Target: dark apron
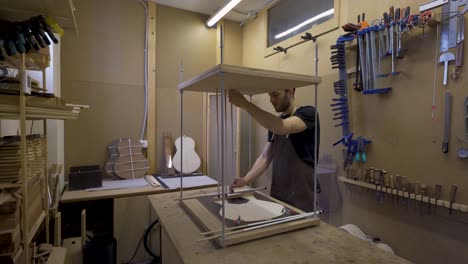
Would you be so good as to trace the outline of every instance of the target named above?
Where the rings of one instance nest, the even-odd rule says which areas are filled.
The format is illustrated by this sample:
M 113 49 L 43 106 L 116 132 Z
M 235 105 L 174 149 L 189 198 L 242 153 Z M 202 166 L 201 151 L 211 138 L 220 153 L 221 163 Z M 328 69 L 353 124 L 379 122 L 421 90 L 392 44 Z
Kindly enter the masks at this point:
M 274 135 L 273 147 L 274 155 L 273 160 L 272 181 L 270 195 L 275 198 L 293 206 L 306 212 L 313 212 L 314 190 L 314 170 L 312 166 L 306 164 L 296 153 L 290 139 L 285 136 Z

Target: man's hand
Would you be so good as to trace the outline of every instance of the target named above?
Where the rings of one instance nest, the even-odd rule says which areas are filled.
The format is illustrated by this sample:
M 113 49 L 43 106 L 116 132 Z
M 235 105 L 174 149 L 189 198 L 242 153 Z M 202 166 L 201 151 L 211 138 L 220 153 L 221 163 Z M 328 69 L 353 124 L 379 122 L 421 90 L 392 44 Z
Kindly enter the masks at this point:
M 248 184 L 246 180 L 244 178 L 236 177 L 233 182 L 230 186 L 230 191 L 231 193 L 234 192 L 234 188 L 238 188 L 246 186 Z
M 240 92 L 233 90 L 229 90 L 229 95 L 228 93 L 229 101 L 230 103 L 240 108 L 244 109 L 250 104 L 246 99 Z

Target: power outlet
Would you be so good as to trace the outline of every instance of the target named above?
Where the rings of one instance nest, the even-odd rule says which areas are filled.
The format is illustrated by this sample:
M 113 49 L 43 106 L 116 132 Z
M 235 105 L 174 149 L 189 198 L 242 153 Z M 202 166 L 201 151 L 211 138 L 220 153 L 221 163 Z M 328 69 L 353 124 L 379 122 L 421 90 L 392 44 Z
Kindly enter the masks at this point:
M 148 148 L 148 141 L 146 140 L 139 140 L 139 141 L 142 146 L 142 148 Z

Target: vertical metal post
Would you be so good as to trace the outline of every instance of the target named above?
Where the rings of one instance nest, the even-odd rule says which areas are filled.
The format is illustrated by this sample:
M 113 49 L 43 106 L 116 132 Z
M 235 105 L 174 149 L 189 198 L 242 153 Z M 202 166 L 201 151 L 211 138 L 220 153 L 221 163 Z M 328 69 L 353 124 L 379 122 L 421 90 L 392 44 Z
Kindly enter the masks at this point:
M 180 196 L 182 199 L 183 195 L 183 90 L 180 90 L 180 111 L 181 109 L 180 118 L 180 143 L 181 147 L 180 152 L 181 157 L 180 158 L 180 173 L 179 171 L 180 179 Z M 183 64 L 181 60 L 180 65 L 180 83 L 184 82 L 183 81 Z
M 216 133 L 217 137 L 216 146 L 217 155 L 216 158 L 218 162 L 218 175 L 217 179 L 218 183 L 217 182 L 218 195 L 221 193 L 220 186 L 221 168 L 219 166 L 219 159 L 220 155 L 219 150 L 221 145 L 220 136 L 219 108 L 219 100 L 220 98 L 219 89 L 217 89 L 216 94 Z
M 180 179 L 180 196 L 182 199 L 183 195 L 183 152 L 183 90 L 181 90 L 180 93 L 181 114 L 180 119 L 181 117 L 180 124 L 180 149 L 181 156 L 180 159 L 180 173 L 179 171 Z
M 317 210 L 317 185 L 318 181 L 317 180 L 318 158 L 318 141 L 317 143 L 318 137 L 318 88 L 318 83 L 314 84 L 315 90 L 315 131 L 314 135 L 315 139 L 314 150 L 314 202 L 313 208 L 314 212 L 314 216 L 316 214 Z M 318 63 L 319 59 L 318 54 L 318 46 L 316 38 L 314 39 L 313 39 L 315 46 L 315 76 L 318 77 Z
M 225 239 L 225 190 L 226 192 L 225 183 L 225 141 L 226 133 L 225 126 L 226 122 L 225 117 L 225 101 L 224 78 L 224 74 L 222 71 L 220 74 L 221 98 L 221 183 L 222 191 L 221 189 L 222 199 L 222 228 L 221 239 Z M 221 64 L 223 64 L 224 60 L 223 52 L 224 44 L 223 26 L 220 24 L 220 52 Z
M 248 148 L 249 154 L 248 152 L 249 165 L 249 169 L 251 168 L 252 164 L 252 130 L 252 118 L 249 114 L 249 121 L 248 130 L 249 135 L 248 142 L 249 146 Z M 249 100 L 251 104 L 252 102 L 252 96 L 251 94 Z

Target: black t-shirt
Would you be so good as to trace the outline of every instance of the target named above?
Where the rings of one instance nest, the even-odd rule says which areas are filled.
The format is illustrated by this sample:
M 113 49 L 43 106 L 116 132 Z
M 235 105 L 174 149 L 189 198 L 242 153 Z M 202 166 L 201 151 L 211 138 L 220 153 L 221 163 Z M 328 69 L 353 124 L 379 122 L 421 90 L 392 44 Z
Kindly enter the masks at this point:
M 314 134 L 315 132 L 315 107 L 311 106 L 301 106 L 303 107 L 298 107 L 293 115 L 301 119 L 305 123 L 307 128 L 303 131 L 299 133 L 290 134 L 289 137 L 293 146 L 295 151 L 298 155 L 305 163 L 314 167 L 315 138 Z M 317 137 L 318 141 L 317 146 L 319 150 L 320 136 L 320 128 L 319 117 L 317 123 L 318 129 L 318 133 Z M 272 131 L 268 131 L 268 141 L 273 143 L 274 139 Z M 285 116 L 280 116 L 280 118 L 285 119 L 289 117 L 289 115 Z

